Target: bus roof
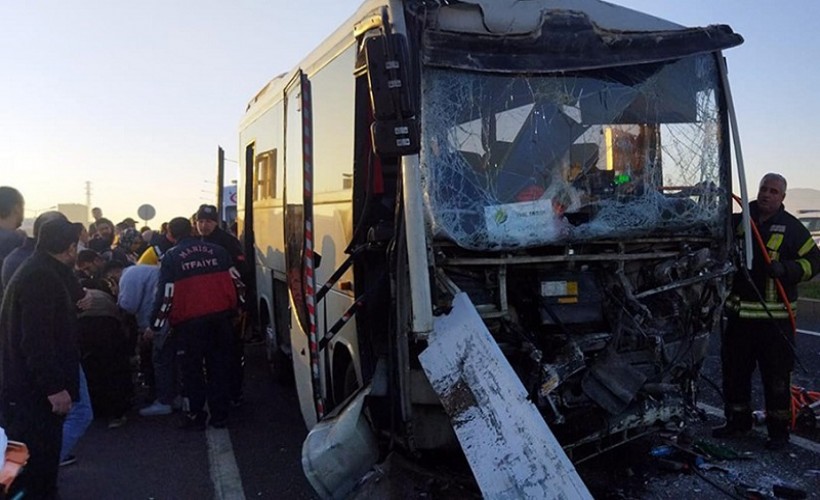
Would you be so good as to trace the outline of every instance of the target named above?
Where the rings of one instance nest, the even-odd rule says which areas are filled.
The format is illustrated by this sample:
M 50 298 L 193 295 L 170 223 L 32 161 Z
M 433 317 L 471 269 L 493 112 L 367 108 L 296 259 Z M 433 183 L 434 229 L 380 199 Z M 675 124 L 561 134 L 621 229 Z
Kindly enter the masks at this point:
M 585 13 L 595 25 L 605 30 L 629 32 L 673 31 L 686 29 L 686 27 L 648 14 L 600 0 L 457 0 L 439 1 L 438 28 L 450 31 L 460 31 L 470 33 L 486 33 L 499 35 L 530 32 L 537 28 L 549 11 L 569 11 Z M 294 68 L 273 78 L 247 103 L 245 116 L 241 119 L 241 127 L 254 120 L 260 113 L 282 97 L 282 91 L 299 69 L 311 74 L 352 42 L 354 26 L 367 16 L 377 14 L 380 8 L 389 4 L 395 5 L 432 4 L 431 0 L 365 0 L 353 14 Z M 394 17 L 403 16 L 403 12 L 393 12 Z

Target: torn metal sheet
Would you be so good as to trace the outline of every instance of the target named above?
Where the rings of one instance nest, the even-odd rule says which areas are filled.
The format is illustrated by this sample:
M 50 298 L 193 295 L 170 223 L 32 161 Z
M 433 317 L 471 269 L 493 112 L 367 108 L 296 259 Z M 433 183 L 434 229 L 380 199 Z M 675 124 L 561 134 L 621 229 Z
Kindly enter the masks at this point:
M 302 466 L 306 477 L 317 493 L 323 498 L 345 498 L 355 485 L 358 479 L 362 476 L 377 462 L 379 455 L 376 439 L 362 411 L 365 399 L 370 392 L 369 386 L 360 391 L 338 414 L 330 416 L 316 425 L 309 433 L 302 446 Z
M 447 412 L 482 493 L 487 498 L 592 498 L 587 488 L 535 406 L 529 400 L 524 387 L 497 345 L 466 294 L 460 293 L 455 298 L 449 315 L 437 317 L 428 347 L 419 357 L 421 364 Z

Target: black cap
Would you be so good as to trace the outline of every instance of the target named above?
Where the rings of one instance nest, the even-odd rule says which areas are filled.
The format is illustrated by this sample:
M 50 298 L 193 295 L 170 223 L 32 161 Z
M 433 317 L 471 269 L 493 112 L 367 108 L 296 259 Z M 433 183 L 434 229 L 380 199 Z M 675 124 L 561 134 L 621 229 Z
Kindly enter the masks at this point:
M 56 254 L 62 253 L 70 248 L 71 244 L 76 244 L 84 227 L 79 223 L 72 223 L 66 220 L 60 219 L 56 219 L 44 223 L 40 229 L 36 245 L 36 250 Z
M 196 220 L 200 220 L 205 219 L 219 222 L 218 221 L 217 210 L 215 206 L 211 205 L 204 204 L 199 207 L 196 213 Z

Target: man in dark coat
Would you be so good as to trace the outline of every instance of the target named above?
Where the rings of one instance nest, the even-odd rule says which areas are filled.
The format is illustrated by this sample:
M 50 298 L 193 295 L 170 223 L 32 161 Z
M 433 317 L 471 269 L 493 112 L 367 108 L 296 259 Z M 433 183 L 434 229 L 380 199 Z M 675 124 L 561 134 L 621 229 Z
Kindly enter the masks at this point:
M 77 243 L 83 226 L 62 220 L 46 222 L 41 229 L 34 254 L 15 273 L 6 290 L 0 310 L 0 423 L 10 439 L 25 442 L 29 448 L 32 457 L 12 486 L 9 499 L 23 492 L 26 498 L 55 498 L 57 494 L 57 476 L 64 418 L 79 396 L 79 356 L 76 337 L 76 303 L 82 296 L 82 291 L 71 273 L 77 250 Z
M 18 247 L 7 255 L 0 268 L 0 281 L 2 281 L 2 288 L 6 287 L 10 281 L 14 273 L 22 264 L 25 260 L 33 254 L 35 249 L 37 236 L 41 227 L 47 222 L 58 219 L 67 220 L 63 213 L 56 211 L 50 211 L 40 214 L 36 219 L 33 226 L 33 237 L 26 238 L 22 245 Z
M 219 245 L 228 251 L 234 266 L 240 274 L 244 282 L 247 281 L 247 275 L 249 271 L 241 244 L 237 238 L 219 227 L 217 208 L 213 205 L 204 204 L 199 207 L 196 214 L 196 225 L 197 231 L 201 236 L 202 240 Z

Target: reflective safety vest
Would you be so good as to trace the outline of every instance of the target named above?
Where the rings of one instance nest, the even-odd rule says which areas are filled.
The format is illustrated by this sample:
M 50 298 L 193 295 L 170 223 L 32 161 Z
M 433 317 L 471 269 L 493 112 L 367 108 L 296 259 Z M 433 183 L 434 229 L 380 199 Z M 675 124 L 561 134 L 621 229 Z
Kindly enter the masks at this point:
M 727 310 L 736 314 L 743 319 L 789 319 L 789 313 L 784 304 L 779 301 L 772 301 L 766 300 L 765 305 L 759 301 L 742 301 L 737 295 L 733 294 L 727 298 L 725 306 Z M 790 303 L 791 309 L 796 316 L 797 313 L 797 301 Z

